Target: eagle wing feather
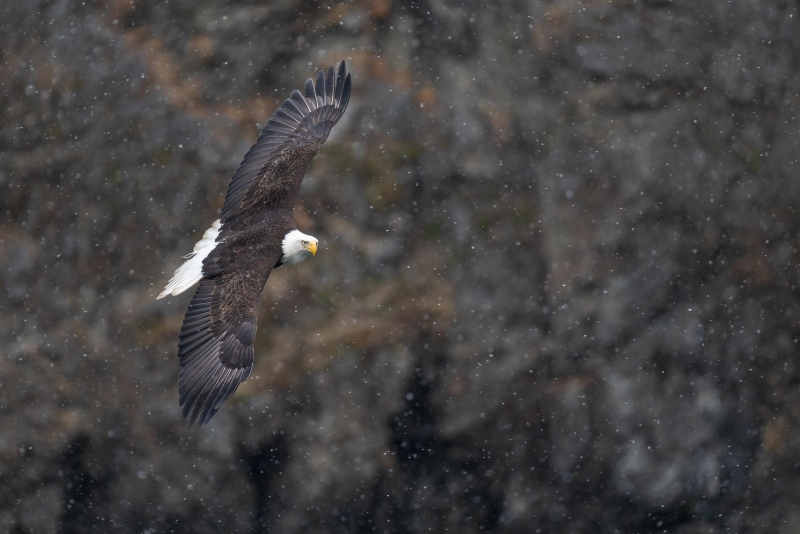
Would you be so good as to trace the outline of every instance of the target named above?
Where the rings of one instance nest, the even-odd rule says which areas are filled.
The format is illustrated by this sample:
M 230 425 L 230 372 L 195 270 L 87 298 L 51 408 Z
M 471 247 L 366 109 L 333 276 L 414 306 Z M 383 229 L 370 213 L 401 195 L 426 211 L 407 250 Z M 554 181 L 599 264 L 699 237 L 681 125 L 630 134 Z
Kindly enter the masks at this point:
M 227 270 L 231 266 L 222 267 L 223 274 L 212 278 L 204 278 L 200 283 L 190 304 L 181 329 L 178 351 L 180 362 L 179 381 L 179 402 L 183 409 L 183 414 L 190 426 L 196 422 L 200 425 L 207 423 L 220 407 L 235 391 L 239 384 L 248 378 L 252 370 L 254 354 L 253 346 L 257 326 L 257 308 L 261 293 L 273 267 L 280 257 L 280 251 L 275 251 L 271 254 L 263 255 L 248 254 L 251 261 L 244 261 L 245 269 Z
M 337 72 L 333 67 L 318 72 L 316 85 L 310 77 L 304 87 L 305 96 L 295 89 L 260 131 L 259 138 L 246 155 L 231 181 L 221 215 L 224 233 L 226 224 L 256 206 L 260 209 L 293 208 L 300 185 L 313 157 L 327 138 L 333 125 L 337 123 L 349 103 L 351 79 L 344 62 L 340 62 Z M 324 122 L 326 127 L 318 128 Z

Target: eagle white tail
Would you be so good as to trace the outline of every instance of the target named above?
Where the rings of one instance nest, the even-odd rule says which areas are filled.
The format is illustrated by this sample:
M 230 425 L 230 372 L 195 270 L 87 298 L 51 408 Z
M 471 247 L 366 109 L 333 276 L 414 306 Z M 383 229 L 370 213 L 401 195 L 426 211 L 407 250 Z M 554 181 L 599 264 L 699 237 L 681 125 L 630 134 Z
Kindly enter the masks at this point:
M 192 252 L 184 257 L 188 258 L 175 272 L 163 291 L 158 295 L 157 299 L 160 299 L 170 294 L 174 296 L 181 293 L 195 285 L 203 276 L 203 261 L 216 246 L 216 239 L 219 233 L 221 224 L 218 218 L 204 234 L 202 238 L 197 242 Z

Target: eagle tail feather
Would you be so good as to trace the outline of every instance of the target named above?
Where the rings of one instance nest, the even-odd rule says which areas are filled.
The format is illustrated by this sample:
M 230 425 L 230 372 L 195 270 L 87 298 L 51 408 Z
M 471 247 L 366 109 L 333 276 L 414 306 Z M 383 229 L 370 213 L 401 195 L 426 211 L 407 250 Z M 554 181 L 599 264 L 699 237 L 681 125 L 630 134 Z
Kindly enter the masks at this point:
M 221 224 L 219 218 L 212 225 L 203 235 L 203 236 L 196 244 L 192 252 L 184 257 L 188 259 L 177 269 L 165 288 L 157 297 L 158 300 L 169 295 L 178 295 L 195 285 L 203 276 L 203 262 L 216 245 L 216 239 L 219 233 Z

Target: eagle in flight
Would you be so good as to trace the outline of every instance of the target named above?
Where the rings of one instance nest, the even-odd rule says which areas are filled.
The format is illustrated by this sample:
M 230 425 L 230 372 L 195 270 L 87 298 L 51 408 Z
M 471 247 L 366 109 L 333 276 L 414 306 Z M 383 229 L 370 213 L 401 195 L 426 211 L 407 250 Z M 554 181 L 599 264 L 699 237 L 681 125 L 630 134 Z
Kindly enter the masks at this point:
M 293 212 L 298 190 L 311 161 L 347 108 L 351 90 L 351 79 L 343 60 L 338 67 L 319 71 L 315 82 L 308 78 L 303 93 L 295 89 L 260 131 L 258 140 L 250 149 L 230 182 L 220 218 L 211 225 L 157 298 L 180 294 L 200 281 L 183 320 L 178 347 L 179 364 L 179 402 L 189 426 L 206 424 L 252 371 L 257 324 L 256 313 L 261 293 L 272 270 L 284 264 L 295 264 L 316 253 L 319 240 L 296 229 Z

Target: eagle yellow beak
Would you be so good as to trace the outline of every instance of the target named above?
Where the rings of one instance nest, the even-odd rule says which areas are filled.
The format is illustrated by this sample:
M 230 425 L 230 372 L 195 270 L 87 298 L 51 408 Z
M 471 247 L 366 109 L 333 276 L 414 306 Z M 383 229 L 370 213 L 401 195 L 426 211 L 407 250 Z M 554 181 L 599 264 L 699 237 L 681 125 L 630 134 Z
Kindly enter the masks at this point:
M 317 243 L 315 242 L 309 242 L 307 246 L 305 247 L 312 255 L 316 255 L 317 249 Z

